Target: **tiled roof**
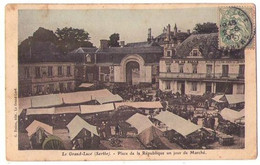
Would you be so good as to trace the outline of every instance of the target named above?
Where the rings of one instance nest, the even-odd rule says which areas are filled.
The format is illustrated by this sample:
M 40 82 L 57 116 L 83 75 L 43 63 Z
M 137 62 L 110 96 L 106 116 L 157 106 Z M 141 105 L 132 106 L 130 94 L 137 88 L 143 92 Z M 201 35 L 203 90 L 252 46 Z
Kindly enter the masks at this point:
M 189 54 L 194 48 L 199 49 L 199 50 L 204 58 L 217 58 L 221 57 L 222 53 L 223 52 L 218 49 L 218 34 L 216 33 L 212 33 L 208 34 L 194 34 L 190 36 L 179 45 L 178 45 L 176 49 L 176 53 L 177 57 L 185 57 L 189 55 Z M 237 56 L 237 57 L 241 55 L 243 52 L 242 50 L 240 51 L 233 52 L 233 55 Z

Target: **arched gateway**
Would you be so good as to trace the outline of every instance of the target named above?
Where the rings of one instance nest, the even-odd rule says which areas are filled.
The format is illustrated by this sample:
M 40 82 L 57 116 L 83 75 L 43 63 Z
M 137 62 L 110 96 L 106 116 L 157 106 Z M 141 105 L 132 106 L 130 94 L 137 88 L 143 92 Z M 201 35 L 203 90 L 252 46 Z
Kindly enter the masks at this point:
M 145 66 L 145 62 L 141 56 L 137 54 L 128 54 L 130 55 L 126 55 L 121 61 L 120 65 L 115 67 L 115 81 L 118 82 L 127 82 L 127 83 L 135 85 L 140 83 L 141 82 L 151 82 L 151 66 Z

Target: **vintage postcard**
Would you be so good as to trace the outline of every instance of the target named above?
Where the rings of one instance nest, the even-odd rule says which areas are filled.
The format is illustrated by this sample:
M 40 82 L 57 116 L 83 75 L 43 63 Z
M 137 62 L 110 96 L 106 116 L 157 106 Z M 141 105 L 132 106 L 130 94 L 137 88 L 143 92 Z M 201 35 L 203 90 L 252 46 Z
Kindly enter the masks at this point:
M 254 4 L 124 4 L 60 5 L 11 4 L 6 6 L 6 160 L 162 160 L 185 159 L 255 159 L 257 155 L 256 102 L 256 33 L 255 8 Z

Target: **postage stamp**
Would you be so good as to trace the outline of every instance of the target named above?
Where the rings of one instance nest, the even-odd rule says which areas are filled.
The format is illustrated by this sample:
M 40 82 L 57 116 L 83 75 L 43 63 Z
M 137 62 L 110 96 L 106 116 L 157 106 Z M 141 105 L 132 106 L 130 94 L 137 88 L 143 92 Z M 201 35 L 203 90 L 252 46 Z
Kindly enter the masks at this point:
M 255 6 L 251 4 L 126 4 L 59 5 L 11 4 L 6 6 L 6 159 L 11 161 L 20 160 L 155 160 L 188 159 L 255 159 L 257 155 L 256 106 L 256 76 L 255 17 Z
M 220 7 L 219 11 L 220 17 L 219 42 L 220 40 L 219 47 L 223 47 L 228 49 L 232 49 L 236 50 L 245 48 L 246 46 L 251 45 L 250 47 L 252 47 L 252 42 L 255 35 L 254 19 L 252 19 L 254 9 L 252 8 L 230 7 Z

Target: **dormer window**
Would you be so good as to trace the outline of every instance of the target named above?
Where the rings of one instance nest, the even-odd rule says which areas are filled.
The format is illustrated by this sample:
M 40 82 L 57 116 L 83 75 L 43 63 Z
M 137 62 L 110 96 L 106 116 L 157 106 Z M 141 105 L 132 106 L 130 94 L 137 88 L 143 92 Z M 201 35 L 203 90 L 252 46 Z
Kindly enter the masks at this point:
M 198 56 L 198 50 L 194 49 L 192 53 L 193 56 Z
M 91 62 L 91 57 L 88 53 L 86 56 L 86 62 Z
M 195 57 L 196 58 L 201 56 L 201 51 L 200 53 L 199 49 L 194 49 L 190 52 L 189 56 L 191 57 Z

